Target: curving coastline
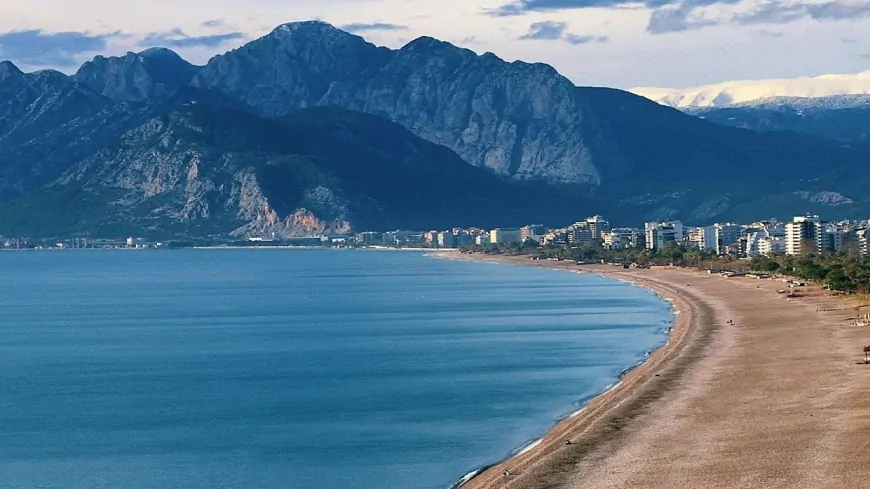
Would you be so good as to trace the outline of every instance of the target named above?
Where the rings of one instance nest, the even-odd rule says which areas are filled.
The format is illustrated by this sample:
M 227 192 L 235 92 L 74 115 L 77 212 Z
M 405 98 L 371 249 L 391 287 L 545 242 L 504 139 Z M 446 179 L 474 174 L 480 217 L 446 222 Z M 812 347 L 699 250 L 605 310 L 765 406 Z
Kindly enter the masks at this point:
M 647 361 L 628 371 L 618 385 L 591 400 L 579 413 L 560 420 L 534 448 L 480 471 L 460 486 L 464 489 L 622 488 L 773 487 L 844 487 L 858 485 L 870 475 L 870 465 L 855 460 L 870 461 L 861 433 L 870 431 L 870 402 L 859 396 L 870 396 L 870 375 L 857 375 L 854 371 L 866 334 L 847 326 L 848 310 L 821 312 L 818 303 L 839 303 L 818 291 L 809 291 L 802 299 L 788 299 L 776 292 L 780 284 L 771 280 L 731 279 L 685 270 L 624 270 L 609 266 L 580 266 L 582 273 L 595 273 L 649 288 L 672 303 L 677 314 L 668 342 L 650 355 Z M 447 252 L 440 257 L 479 260 L 578 271 L 576 265 L 560 262 L 535 262 L 523 257 L 485 257 Z M 841 416 L 829 419 L 824 413 L 836 408 Z
M 661 368 L 666 361 L 672 358 L 686 347 L 689 339 L 699 340 L 703 335 L 689 335 L 690 330 L 710 329 L 713 321 L 707 321 L 709 328 L 694 323 L 698 317 L 697 305 L 676 291 L 672 285 L 648 279 L 634 278 L 627 274 L 613 272 L 613 267 L 584 267 L 580 270 L 558 262 L 531 263 L 510 257 L 487 257 L 446 252 L 434 255 L 441 258 L 461 259 L 541 267 L 583 273 L 593 273 L 648 288 L 673 305 L 674 319 L 666 342 L 651 353 L 643 362 L 623 370 L 618 381 L 590 400 L 579 410 L 560 420 L 551 428 L 532 450 L 523 451 L 497 463 L 480 470 L 473 476 L 454 486 L 456 489 L 512 487 L 525 478 L 539 478 L 538 473 L 561 473 L 565 466 L 593 446 L 607 441 L 612 431 L 618 431 L 618 426 L 611 423 L 622 423 L 641 407 L 637 402 L 631 403 L 632 397 L 645 401 L 661 386 L 646 386 Z M 654 387 L 642 393 L 637 391 L 641 387 Z M 695 341 L 697 349 L 705 346 Z M 659 380 L 658 384 L 668 384 Z

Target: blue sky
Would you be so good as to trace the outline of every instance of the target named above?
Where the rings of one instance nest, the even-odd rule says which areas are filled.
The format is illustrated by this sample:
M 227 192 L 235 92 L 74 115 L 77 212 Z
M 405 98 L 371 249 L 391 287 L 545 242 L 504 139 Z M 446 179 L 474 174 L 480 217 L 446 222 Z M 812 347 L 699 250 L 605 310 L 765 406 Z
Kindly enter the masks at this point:
M 146 2 L 107 0 L 1 0 L 0 5 L 0 59 L 10 59 L 24 69 L 54 68 L 69 72 L 96 54 L 116 55 L 157 45 L 172 48 L 189 60 L 202 65 L 209 58 L 265 34 L 281 22 L 318 19 L 349 29 L 375 43 L 395 48 L 419 36 L 430 35 L 482 53 L 490 51 L 505 59 L 548 62 L 579 85 L 684 87 L 737 79 L 783 78 L 831 73 L 852 73 L 870 69 L 870 0 L 792 1 L 766 0 L 242 0 L 153 0 Z

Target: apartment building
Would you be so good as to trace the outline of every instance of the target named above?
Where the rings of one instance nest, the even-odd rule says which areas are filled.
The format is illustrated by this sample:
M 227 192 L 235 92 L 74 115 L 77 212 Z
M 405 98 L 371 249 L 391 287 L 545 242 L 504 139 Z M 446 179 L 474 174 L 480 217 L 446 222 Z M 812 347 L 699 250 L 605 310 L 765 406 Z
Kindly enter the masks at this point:
M 666 242 L 673 241 L 678 244 L 682 244 L 684 235 L 683 232 L 683 226 L 681 221 L 672 221 L 650 222 L 645 223 L 645 247 L 648 249 L 660 249 Z
M 818 215 L 811 216 L 795 216 L 792 222 L 786 223 L 786 254 L 793 255 L 816 254 L 821 252 L 823 244 L 823 224 Z

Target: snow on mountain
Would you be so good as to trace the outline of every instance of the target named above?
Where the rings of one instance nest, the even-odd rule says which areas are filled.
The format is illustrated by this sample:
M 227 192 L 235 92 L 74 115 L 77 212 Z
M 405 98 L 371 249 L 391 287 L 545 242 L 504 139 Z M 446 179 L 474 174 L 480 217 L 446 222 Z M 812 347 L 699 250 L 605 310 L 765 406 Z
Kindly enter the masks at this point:
M 629 91 L 662 104 L 678 108 L 701 107 L 718 107 L 753 101 L 786 97 L 815 98 L 842 95 L 859 95 L 870 94 L 870 70 L 855 74 L 828 74 L 815 77 L 805 77 L 789 79 L 776 79 L 732 81 L 686 89 L 680 89 L 649 87 L 639 87 L 630 89 Z

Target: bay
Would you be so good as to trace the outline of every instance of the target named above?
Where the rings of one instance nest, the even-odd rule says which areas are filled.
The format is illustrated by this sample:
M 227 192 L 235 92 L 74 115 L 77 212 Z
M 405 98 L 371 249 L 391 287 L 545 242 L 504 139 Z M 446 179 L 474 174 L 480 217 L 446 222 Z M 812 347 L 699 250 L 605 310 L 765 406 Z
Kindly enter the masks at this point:
M 188 489 L 225 488 L 373 489 L 378 488 L 443 489 L 469 471 L 508 456 L 511 451 L 541 436 L 558 419 L 616 381 L 621 371 L 643 360 L 646 353 L 663 343 L 672 316 L 667 304 L 647 290 L 595 276 L 496 264 L 435 259 L 412 251 L 256 250 L 0 252 L 0 312 L 0 487 L 85 489 L 170 487 Z

